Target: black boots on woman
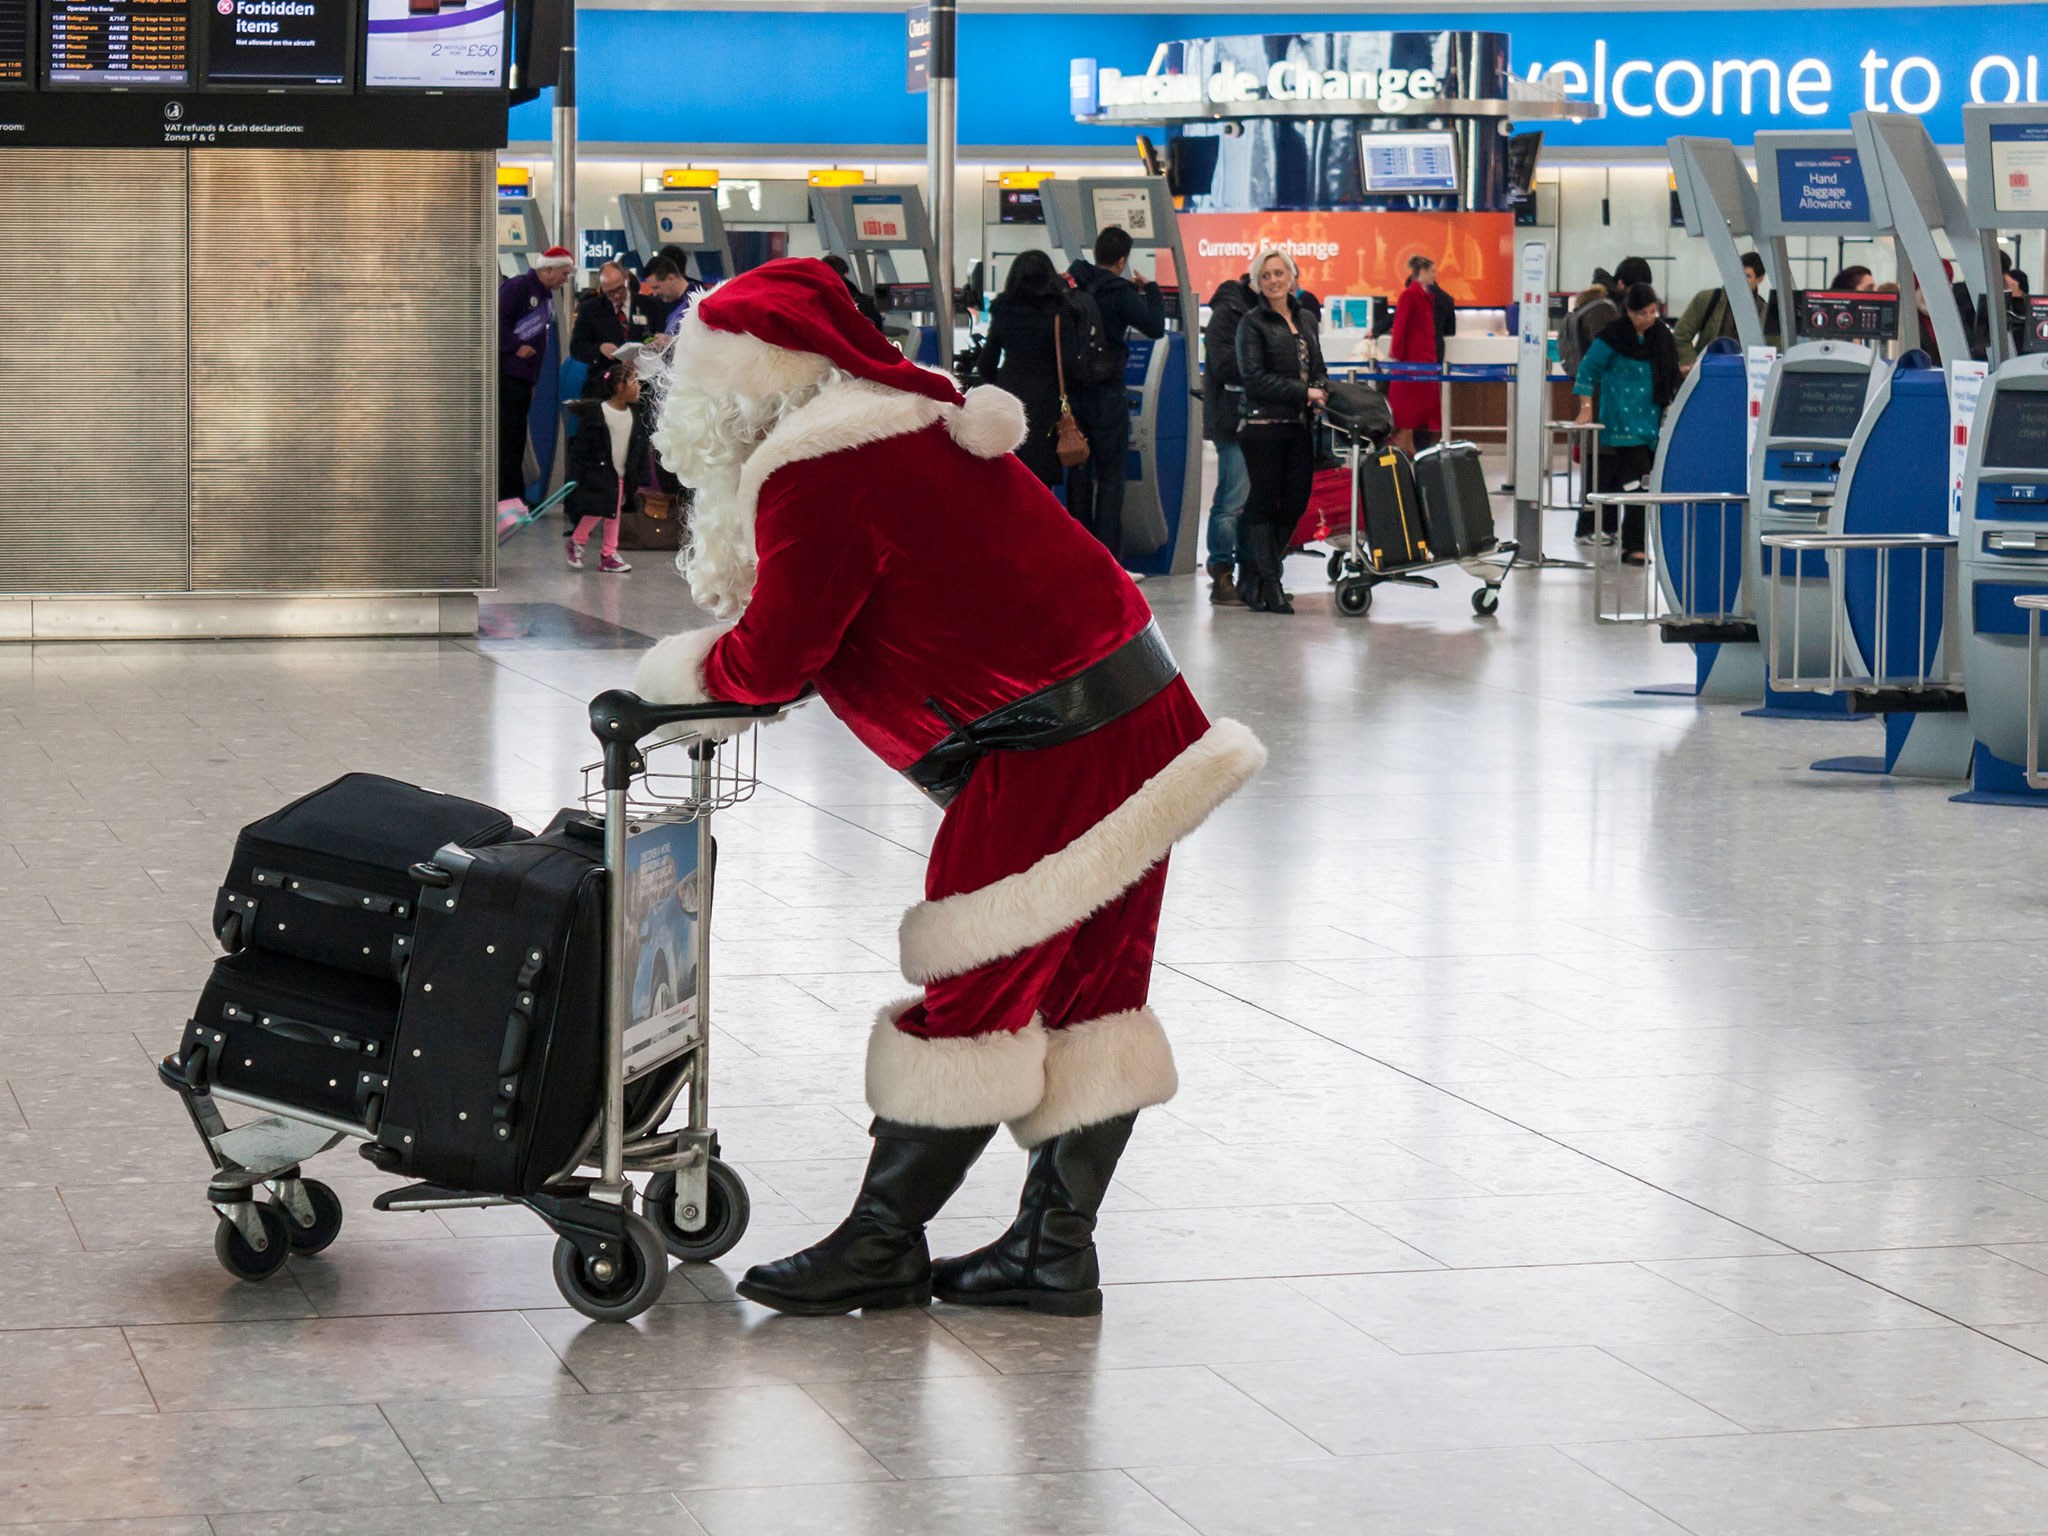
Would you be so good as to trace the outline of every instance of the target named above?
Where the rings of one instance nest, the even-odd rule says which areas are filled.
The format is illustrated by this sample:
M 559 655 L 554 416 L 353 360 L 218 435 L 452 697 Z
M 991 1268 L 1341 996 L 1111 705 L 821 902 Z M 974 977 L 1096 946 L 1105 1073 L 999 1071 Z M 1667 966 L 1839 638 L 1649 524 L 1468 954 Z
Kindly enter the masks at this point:
M 1295 611 L 1282 583 L 1282 549 L 1278 535 L 1272 524 L 1263 520 L 1245 520 L 1240 527 L 1240 548 L 1241 570 L 1238 586 L 1239 599 L 1252 611 L 1290 614 Z
M 991 1245 L 961 1257 L 940 1260 L 932 1266 L 931 1289 L 937 1299 L 955 1304 L 1017 1307 L 1064 1316 L 1091 1316 L 1101 1312 L 1103 1303 L 1093 1231 L 1114 1170 L 1133 1130 L 1136 1112 L 1058 1135 L 1033 1149 L 1017 1216 L 1006 1233 Z
M 834 1315 L 866 1308 L 878 1309 L 925 1305 L 933 1298 L 933 1270 L 924 1228 L 957 1190 L 994 1133 L 994 1125 L 952 1130 L 911 1126 L 877 1118 L 870 1129 L 875 1143 L 862 1185 L 849 1215 L 835 1230 L 813 1246 L 781 1260 L 751 1267 L 735 1289 L 743 1297 L 787 1314 Z

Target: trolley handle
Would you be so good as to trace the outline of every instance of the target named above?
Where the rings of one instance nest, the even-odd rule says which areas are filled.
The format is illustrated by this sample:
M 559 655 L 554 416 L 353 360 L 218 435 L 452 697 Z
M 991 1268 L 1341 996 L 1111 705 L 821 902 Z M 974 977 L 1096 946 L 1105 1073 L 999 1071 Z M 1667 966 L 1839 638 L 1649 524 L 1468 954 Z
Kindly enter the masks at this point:
M 592 733 L 603 747 L 636 746 L 648 736 L 668 726 L 698 722 L 766 719 L 778 715 L 798 701 L 767 705 L 749 705 L 719 701 L 682 705 L 663 705 L 647 702 L 631 691 L 613 689 L 600 694 L 589 703 L 589 716 Z

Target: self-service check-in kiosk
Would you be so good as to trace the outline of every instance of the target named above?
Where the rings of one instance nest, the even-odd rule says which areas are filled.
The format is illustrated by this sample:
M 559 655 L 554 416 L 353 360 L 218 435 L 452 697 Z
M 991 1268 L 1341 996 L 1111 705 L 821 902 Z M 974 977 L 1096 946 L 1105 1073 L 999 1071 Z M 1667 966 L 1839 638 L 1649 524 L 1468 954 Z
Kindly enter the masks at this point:
M 1864 239 L 1892 233 L 1883 180 L 1868 176 L 1853 133 L 1764 133 L 1755 138 L 1758 233 L 1774 292 L 1790 295 L 1795 337 L 1770 372 L 1750 453 L 1750 506 L 1744 541 L 1744 607 L 1755 616 L 1766 655 L 1774 644 L 1771 605 L 1763 603 L 1763 536 L 1825 532 L 1849 447 L 1873 398 L 1882 393 L 1891 367 L 1879 347 L 1897 334 L 1897 301 L 1793 291 L 1786 239 L 1798 235 Z M 1785 552 L 1785 579 L 1813 587 L 1813 601 L 1797 604 L 1801 646 L 1824 652 L 1832 625 L 1827 558 L 1821 551 Z M 1847 717 L 1845 694 L 1767 688 L 1758 716 Z
M 715 188 L 676 189 L 619 195 L 618 202 L 630 248 L 640 257 L 643 266 L 665 247 L 679 247 L 690 256 L 690 270 L 685 275 L 706 283 L 715 283 L 729 275 L 730 255 Z
M 1699 357 L 1665 416 L 1649 486 L 1658 497 L 1721 497 L 1710 506 L 1668 499 L 1656 503 L 1650 526 L 1657 576 L 1670 617 L 1662 626 L 1663 639 L 1694 645 L 1697 681 L 1687 690 L 1707 702 L 1757 702 L 1763 697 L 1764 669 L 1757 631 L 1742 589 L 1744 536 L 1748 519 L 1727 498 L 1746 496 L 1749 488 L 1747 445 L 1747 351 L 1767 344 L 1740 261 L 1744 244 L 1757 236 L 1760 220 L 1756 185 L 1729 140 L 1681 136 L 1669 144 L 1679 203 L 1688 233 L 1706 241 L 1738 332 L 1737 343 L 1715 342 Z
M 1118 225 L 1131 235 L 1134 254 L 1149 252 L 1169 258 L 1173 283 L 1162 283 L 1168 333 L 1160 340 L 1131 336 L 1123 386 L 1132 422 L 1126 472 L 1122 557 L 1128 568 L 1150 575 L 1193 571 L 1198 535 L 1194 509 L 1200 493 L 1201 465 L 1200 404 L 1190 385 L 1199 377 L 1195 352 L 1200 298 L 1185 288 L 1186 265 L 1176 212 L 1164 177 L 1086 177 L 1070 181 L 1048 180 L 1040 187 L 1051 243 L 1071 261 L 1090 257 L 1099 230 Z
M 2048 792 L 2030 788 L 2026 780 L 2028 697 L 2027 619 L 2015 598 L 2048 592 L 2048 352 L 2014 354 L 2004 325 L 1992 324 L 1988 339 L 1988 372 L 1967 431 L 1958 520 L 1963 669 L 1974 748 L 1971 790 L 1957 799 L 2048 806 Z M 1994 244 L 2000 232 L 2048 228 L 2048 104 L 1966 105 L 1964 112 L 1968 207 L 1978 238 L 1955 252 L 1966 282 L 1999 273 Z
M 898 345 L 915 362 L 950 369 L 952 362 L 951 296 L 935 294 L 932 276 L 938 269 L 923 197 L 915 186 L 863 184 L 811 188 L 812 217 L 825 250 L 844 258 L 853 269 L 855 282 L 873 297 Z M 897 257 L 914 257 L 922 272 L 915 276 L 898 272 Z
M 539 200 L 529 195 L 506 196 L 501 192 L 495 208 L 497 230 L 496 247 L 501 277 L 515 276 L 528 269 L 532 256 L 547 249 L 550 243 Z

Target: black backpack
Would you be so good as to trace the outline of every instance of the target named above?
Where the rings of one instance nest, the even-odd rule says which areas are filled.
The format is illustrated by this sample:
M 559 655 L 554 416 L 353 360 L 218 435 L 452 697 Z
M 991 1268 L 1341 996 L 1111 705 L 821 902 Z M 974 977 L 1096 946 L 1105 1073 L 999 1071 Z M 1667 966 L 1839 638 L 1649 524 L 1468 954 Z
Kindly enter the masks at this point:
M 1122 364 L 1096 299 L 1092 293 L 1076 284 L 1069 278 L 1069 318 L 1075 322 L 1068 342 L 1067 360 L 1070 385 L 1076 388 L 1098 388 L 1121 381 Z

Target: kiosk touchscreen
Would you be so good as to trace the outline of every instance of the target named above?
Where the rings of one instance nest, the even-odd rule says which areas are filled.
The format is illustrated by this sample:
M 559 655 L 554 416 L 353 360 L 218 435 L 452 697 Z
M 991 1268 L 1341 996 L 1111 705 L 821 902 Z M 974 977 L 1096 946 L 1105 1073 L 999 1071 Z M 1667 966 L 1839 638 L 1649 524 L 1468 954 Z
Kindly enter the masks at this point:
M 842 257 L 852 266 L 855 280 L 883 312 L 889 334 L 913 361 L 936 367 L 952 366 L 952 306 L 934 293 L 930 275 L 938 269 L 922 195 L 915 185 L 862 185 L 811 188 L 812 215 L 825 251 Z
M 1164 176 L 1049 180 L 1040 187 L 1052 245 L 1070 261 L 1089 257 L 1100 229 L 1119 225 L 1132 236 L 1134 265 L 1157 262 L 1166 312 L 1167 335 L 1158 340 L 1131 335 L 1124 384 L 1132 425 L 1127 462 L 1122 557 L 1128 568 L 1150 574 L 1192 572 L 1197 555 L 1202 448 L 1199 396 L 1190 389 L 1199 376 L 1196 352 L 1200 299 L 1178 287 L 1187 268 L 1175 209 Z
M 530 196 L 501 196 L 495 206 L 497 229 L 497 252 L 501 276 L 513 276 L 528 269 L 534 253 L 545 251 L 549 245 L 545 220 L 537 198 Z
M 721 281 L 730 274 L 730 255 L 716 188 L 691 188 L 619 195 L 618 203 L 630 250 L 640 259 L 642 267 L 664 248 L 679 247 L 690 256 L 688 276 L 706 283 Z

